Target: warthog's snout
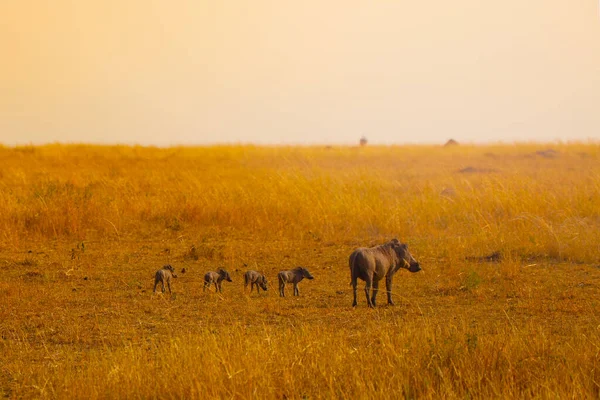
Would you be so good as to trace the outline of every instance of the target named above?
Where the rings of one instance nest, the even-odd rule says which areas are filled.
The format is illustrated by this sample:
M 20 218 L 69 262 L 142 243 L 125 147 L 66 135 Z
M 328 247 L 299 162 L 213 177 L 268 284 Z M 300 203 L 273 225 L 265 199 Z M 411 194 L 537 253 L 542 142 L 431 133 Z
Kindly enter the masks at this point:
M 230 278 L 225 279 L 229 282 L 232 282 L 232 279 Z
M 421 271 L 421 268 L 419 263 L 417 262 L 418 263 L 411 264 L 409 268 L 409 271 L 414 273 L 417 272 Z

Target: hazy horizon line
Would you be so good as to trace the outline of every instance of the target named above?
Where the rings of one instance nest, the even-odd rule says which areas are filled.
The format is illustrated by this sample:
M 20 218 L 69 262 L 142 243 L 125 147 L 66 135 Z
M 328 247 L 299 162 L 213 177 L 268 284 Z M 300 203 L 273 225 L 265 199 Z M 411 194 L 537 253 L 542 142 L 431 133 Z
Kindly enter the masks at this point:
M 198 148 L 221 147 L 284 147 L 323 147 L 328 148 L 339 147 L 422 147 L 443 146 L 451 140 L 455 140 L 458 146 L 474 146 L 478 147 L 497 146 L 540 145 L 600 145 L 600 139 L 592 138 L 572 140 L 563 140 L 559 139 L 544 141 L 537 140 L 493 141 L 462 141 L 449 138 L 443 142 L 434 141 L 412 142 L 370 142 L 363 146 L 358 142 L 283 142 L 277 143 L 234 141 L 224 142 L 189 143 L 166 143 L 162 144 L 156 143 L 122 142 L 70 142 L 62 141 L 6 143 L 0 141 L 0 147 L 9 148 L 62 146 L 66 147 L 79 146 L 102 147 L 132 147 L 155 148 Z

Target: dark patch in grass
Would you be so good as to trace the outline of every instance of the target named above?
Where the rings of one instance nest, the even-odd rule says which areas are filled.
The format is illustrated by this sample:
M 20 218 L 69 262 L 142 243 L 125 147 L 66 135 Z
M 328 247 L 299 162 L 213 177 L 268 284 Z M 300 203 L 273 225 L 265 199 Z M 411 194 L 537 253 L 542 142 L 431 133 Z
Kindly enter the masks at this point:
M 30 271 L 20 276 L 23 278 L 29 280 L 43 279 L 44 277 L 45 276 L 41 273 L 37 271 Z
M 549 149 L 545 150 L 536 151 L 535 154 L 536 155 L 545 158 L 555 158 L 558 156 L 558 152 L 552 149 Z
M 24 266 L 33 266 L 37 265 L 37 262 L 34 260 L 30 258 L 26 258 L 22 261 L 16 263 L 19 265 Z
M 193 244 L 190 249 L 184 254 L 184 260 L 193 260 L 197 261 L 199 259 L 199 255 L 197 250 L 195 246 Z
M 466 257 L 467 260 L 481 262 L 492 262 L 496 263 L 501 262 L 503 258 L 502 253 L 498 252 L 500 251 L 496 251 L 488 255 L 484 256 Z
M 457 171 L 460 173 L 491 173 L 496 172 L 495 170 L 487 168 L 479 168 L 468 166 Z
M 434 293 L 439 296 L 455 296 L 459 294 L 460 294 L 461 290 L 459 287 L 453 286 L 442 286 L 444 287 L 439 287 L 434 289 Z
M 463 284 L 463 290 L 473 290 L 475 289 L 481 284 L 482 280 L 481 276 L 475 271 L 471 271 L 464 279 Z

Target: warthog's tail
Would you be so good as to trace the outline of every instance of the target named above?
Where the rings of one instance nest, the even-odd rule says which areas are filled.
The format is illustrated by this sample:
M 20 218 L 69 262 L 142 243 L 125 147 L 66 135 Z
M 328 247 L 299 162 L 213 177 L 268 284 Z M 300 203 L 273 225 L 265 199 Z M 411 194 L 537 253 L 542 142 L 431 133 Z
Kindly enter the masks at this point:
M 350 255 L 349 262 L 349 266 L 351 274 L 351 280 L 349 284 L 351 286 L 355 286 L 357 282 L 357 276 L 358 276 L 355 265 L 355 261 L 358 253 L 355 251 Z

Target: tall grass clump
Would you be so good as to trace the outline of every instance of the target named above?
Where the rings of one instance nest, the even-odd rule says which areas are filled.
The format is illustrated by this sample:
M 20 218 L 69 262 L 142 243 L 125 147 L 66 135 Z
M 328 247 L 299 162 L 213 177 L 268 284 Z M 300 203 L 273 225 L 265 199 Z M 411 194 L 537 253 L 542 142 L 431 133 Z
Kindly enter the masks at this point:
M 535 152 L 506 154 L 511 148 L 492 149 L 499 154 L 467 149 L 415 148 L 320 149 L 231 147 L 208 149 L 107 148 L 105 154 L 99 148 L 48 146 L 25 153 L 16 149 L 2 149 L 8 170 L 2 178 L 5 188 L 0 197 L 4 212 L 0 220 L 6 234 L 15 237 L 25 235 L 44 237 L 84 238 L 96 235 L 125 235 L 137 231 L 194 231 L 201 228 L 232 229 L 242 234 L 261 232 L 270 235 L 297 238 L 310 231 L 324 239 L 398 236 L 443 241 L 467 247 L 484 244 L 492 249 L 529 256 L 549 256 L 558 259 L 589 260 L 597 251 L 599 214 L 593 202 L 600 196 L 600 179 L 595 169 L 574 168 L 580 163 L 588 163 L 569 152 L 569 147 L 555 159 L 536 159 Z

